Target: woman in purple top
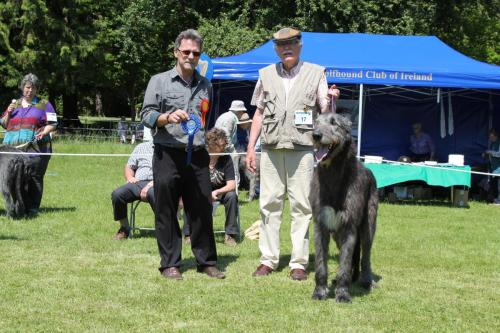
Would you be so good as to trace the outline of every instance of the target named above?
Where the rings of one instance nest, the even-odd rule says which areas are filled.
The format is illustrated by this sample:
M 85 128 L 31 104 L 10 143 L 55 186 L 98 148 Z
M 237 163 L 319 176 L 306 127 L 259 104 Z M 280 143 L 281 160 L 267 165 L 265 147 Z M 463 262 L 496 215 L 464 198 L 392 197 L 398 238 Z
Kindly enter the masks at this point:
M 412 154 L 410 159 L 414 162 L 420 162 L 434 159 L 434 145 L 430 136 L 426 133 L 422 132 L 422 127 L 421 123 L 414 123 L 412 126 L 414 134 L 410 138 L 410 150 Z
M 51 103 L 46 100 L 38 98 L 36 94 L 39 85 L 37 76 L 31 73 L 24 76 L 21 82 L 20 88 L 22 92 L 21 98 L 17 100 L 13 100 L 0 119 L 0 125 L 6 129 L 5 136 L 3 142 L 4 145 L 11 145 L 28 152 L 41 153 L 52 153 L 50 133 L 55 130 L 57 123 L 57 116 Z M 29 215 L 36 215 L 39 209 L 42 197 L 43 189 L 43 179 L 50 159 L 50 155 L 29 154 L 28 157 L 29 162 L 34 171 L 34 177 L 29 185 L 30 201 L 27 205 Z

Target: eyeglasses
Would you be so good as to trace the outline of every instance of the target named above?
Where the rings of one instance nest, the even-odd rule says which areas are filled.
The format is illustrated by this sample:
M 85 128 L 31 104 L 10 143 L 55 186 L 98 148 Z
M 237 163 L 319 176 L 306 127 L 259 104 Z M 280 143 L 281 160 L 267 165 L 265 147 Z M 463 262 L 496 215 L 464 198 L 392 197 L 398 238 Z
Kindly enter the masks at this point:
M 192 53 L 194 57 L 200 57 L 201 53 L 202 52 L 197 51 L 187 50 L 176 49 L 179 51 L 180 51 L 183 55 L 188 56 Z
M 297 39 L 295 38 L 293 39 L 292 39 L 284 41 L 277 41 L 275 42 L 276 46 L 281 47 L 287 46 L 290 45 L 290 46 L 299 44 L 301 42 Z

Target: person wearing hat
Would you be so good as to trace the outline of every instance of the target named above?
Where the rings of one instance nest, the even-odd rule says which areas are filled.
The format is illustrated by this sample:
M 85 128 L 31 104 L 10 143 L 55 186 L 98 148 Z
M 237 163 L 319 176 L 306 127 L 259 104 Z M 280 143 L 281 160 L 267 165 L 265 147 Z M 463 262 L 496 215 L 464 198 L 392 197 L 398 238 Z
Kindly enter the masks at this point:
M 236 193 L 239 186 L 240 178 L 238 165 L 239 159 L 237 154 L 236 156 L 237 136 L 237 128 L 239 124 L 241 127 L 248 126 L 248 121 L 249 119 L 246 108 L 243 101 L 239 100 L 233 100 L 228 111 L 220 115 L 217 119 L 214 127 L 224 130 L 227 136 L 227 145 L 225 151 L 227 153 L 233 154 L 231 156 L 235 170 L 236 182 Z
M 329 112 L 331 100 L 339 96 L 340 92 L 334 85 L 329 89 L 327 84 L 324 67 L 299 60 L 302 46 L 301 32 L 292 28 L 283 28 L 273 35 L 275 51 L 281 61 L 263 68 L 259 72 L 259 79 L 255 88 L 251 104 L 257 107 L 252 124 L 246 158 L 247 168 L 252 172 L 256 172 L 256 162 L 255 145 L 260 134 L 261 140 L 260 183 L 260 212 L 262 221 L 260 227 L 259 248 L 261 252 L 260 264 L 252 275 L 256 277 L 270 274 L 277 268 L 279 259 L 280 240 L 279 235 L 285 198 L 287 193 L 290 202 L 292 251 L 289 266 L 291 279 L 300 281 L 308 279 L 306 271 L 309 258 L 309 247 L 308 234 L 309 224 L 312 217 L 311 206 L 308 198 L 314 163 L 312 133 L 314 120 L 319 112 Z
M 245 130 L 250 129 L 252 121 L 247 113 L 243 113 L 238 122 L 238 124 L 241 128 Z

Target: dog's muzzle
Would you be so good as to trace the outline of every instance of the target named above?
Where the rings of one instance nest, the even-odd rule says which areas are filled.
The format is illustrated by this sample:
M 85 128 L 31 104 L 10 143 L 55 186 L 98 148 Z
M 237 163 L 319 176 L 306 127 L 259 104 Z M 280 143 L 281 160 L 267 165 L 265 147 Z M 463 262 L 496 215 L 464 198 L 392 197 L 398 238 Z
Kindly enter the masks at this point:
M 325 160 L 332 148 L 333 144 L 326 146 L 318 144 L 316 144 L 314 149 L 314 153 L 316 164 L 317 164 Z

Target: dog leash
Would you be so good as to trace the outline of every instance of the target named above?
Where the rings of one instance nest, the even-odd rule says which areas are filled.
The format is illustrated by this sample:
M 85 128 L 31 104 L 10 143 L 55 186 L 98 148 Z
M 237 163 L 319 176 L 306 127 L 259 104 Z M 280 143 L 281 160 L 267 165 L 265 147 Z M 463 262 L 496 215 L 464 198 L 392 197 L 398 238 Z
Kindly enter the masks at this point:
M 33 136 L 33 138 L 31 140 L 17 146 L 14 147 L 17 149 L 23 149 L 29 146 L 30 145 L 34 146 L 39 141 L 36 138 L 36 136 Z
M 33 139 L 20 145 L 14 147 L 17 149 L 25 149 L 23 148 L 30 146 L 28 145 L 36 143 L 36 138 L 33 138 Z

